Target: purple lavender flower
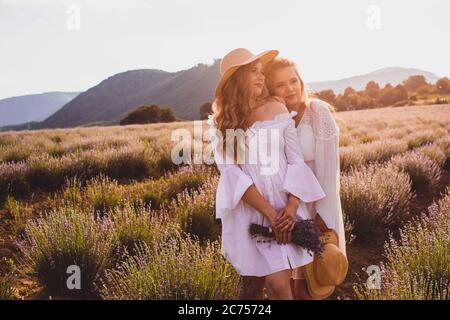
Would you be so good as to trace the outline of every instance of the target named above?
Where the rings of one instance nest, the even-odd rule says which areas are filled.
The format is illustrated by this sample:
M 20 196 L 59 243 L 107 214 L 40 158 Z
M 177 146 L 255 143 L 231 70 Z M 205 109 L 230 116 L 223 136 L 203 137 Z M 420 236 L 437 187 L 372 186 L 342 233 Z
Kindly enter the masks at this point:
M 313 253 L 320 257 L 323 250 L 323 245 L 319 238 L 319 236 L 316 231 L 314 221 L 313 219 L 306 219 L 297 221 L 294 226 L 292 232 L 292 242 L 296 245 L 302 247 L 307 250 L 308 253 Z M 253 237 L 260 236 L 271 239 L 275 239 L 275 234 L 267 227 L 260 225 L 252 223 L 249 229 L 250 235 Z

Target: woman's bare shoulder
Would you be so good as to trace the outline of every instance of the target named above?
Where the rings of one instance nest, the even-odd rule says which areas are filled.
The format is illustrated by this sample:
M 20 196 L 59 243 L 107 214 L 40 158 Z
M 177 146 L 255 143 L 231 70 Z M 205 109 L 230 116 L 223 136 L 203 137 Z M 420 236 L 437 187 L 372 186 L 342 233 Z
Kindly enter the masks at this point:
M 288 113 L 289 111 L 284 103 L 285 102 L 280 99 L 268 99 L 265 103 L 263 107 L 264 110 L 268 117 L 275 116 L 282 113 Z

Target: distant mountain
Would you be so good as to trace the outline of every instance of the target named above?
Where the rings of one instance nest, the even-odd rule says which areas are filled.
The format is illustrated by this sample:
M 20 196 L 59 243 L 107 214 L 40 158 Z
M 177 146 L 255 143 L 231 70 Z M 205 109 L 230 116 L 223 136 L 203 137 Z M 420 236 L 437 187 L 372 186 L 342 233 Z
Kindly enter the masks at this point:
M 96 86 L 82 93 L 44 121 L 38 124 L 36 128 L 73 127 L 98 122 L 118 123 L 127 113 L 143 104 L 158 104 L 164 107 L 171 107 L 177 116 L 183 119 L 192 120 L 199 118 L 199 107 L 205 102 L 212 100 L 215 86 L 219 78 L 219 63 L 217 62 L 211 66 L 200 64 L 190 69 L 173 73 L 157 70 L 135 70 L 117 74 L 103 81 Z
M 13 97 L 0 100 L 0 126 L 7 126 L 19 124 L 26 122 L 37 121 L 42 121 L 58 110 L 78 95 L 80 92 L 47 92 L 49 93 L 36 94 Z
M 410 76 L 415 75 L 422 75 L 431 83 L 435 83 L 438 79 L 438 77 L 432 73 L 423 70 L 411 68 L 391 67 L 386 67 L 367 74 L 345 78 L 340 80 L 316 82 L 310 83 L 308 85 L 311 90 L 315 91 L 319 91 L 327 89 L 332 89 L 336 94 L 341 93 L 349 86 L 357 90 L 361 90 L 365 88 L 366 84 L 370 81 L 376 81 L 381 87 L 390 82 L 393 85 L 397 85 Z
M 216 60 L 213 65 L 200 64 L 190 69 L 172 73 L 159 70 L 148 69 L 128 71 L 111 76 L 95 86 L 77 96 L 45 120 L 37 123 L 28 123 L 8 128 L 12 130 L 50 128 L 59 128 L 80 126 L 107 125 L 117 124 L 130 111 L 144 104 L 158 104 L 163 107 L 171 107 L 178 118 L 189 120 L 199 119 L 199 108 L 204 102 L 212 101 L 215 87 L 219 79 L 219 70 L 220 60 Z M 389 82 L 393 85 L 400 83 L 410 76 L 419 74 L 424 75 L 429 82 L 435 83 L 438 78 L 433 74 L 423 70 L 395 67 L 379 69 L 367 74 L 334 81 L 316 82 L 308 84 L 313 91 L 332 89 L 337 93 L 343 92 L 346 87 L 350 86 L 358 90 L 363 89 L 368 81 L 374 80 L 382 86 Z

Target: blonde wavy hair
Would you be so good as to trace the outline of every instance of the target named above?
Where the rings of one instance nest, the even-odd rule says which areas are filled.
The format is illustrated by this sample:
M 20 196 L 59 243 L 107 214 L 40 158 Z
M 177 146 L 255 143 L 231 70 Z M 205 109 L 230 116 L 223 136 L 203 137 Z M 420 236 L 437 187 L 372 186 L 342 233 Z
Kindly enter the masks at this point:
M 234 135 L 230 137 L 226 135 L 226 129 L 236 129 L 248 130 L 250 124 L 248 119 L 252 111 L 251 102 L 254 98 L 256 107 L 272 99 L 266 86 L 263 86 L 263 90 L 261 95 L 254 97 L 250 82 L 250 69 L 260 60 L 257 60 L 249 64 L 245 65 L 238 68 L 222 87 L 220 91 L 216 96 L 212 106 L 216 128 L 222 133 L 223 141 L 222 149 L 229 154 L 233 152 L 235 163 L 237 159 L 238 149 L 243 151 L 244 145 L 239 143 Z M 228 141 L 233 144 L 233 150 L 226 150 L 226 146 Z

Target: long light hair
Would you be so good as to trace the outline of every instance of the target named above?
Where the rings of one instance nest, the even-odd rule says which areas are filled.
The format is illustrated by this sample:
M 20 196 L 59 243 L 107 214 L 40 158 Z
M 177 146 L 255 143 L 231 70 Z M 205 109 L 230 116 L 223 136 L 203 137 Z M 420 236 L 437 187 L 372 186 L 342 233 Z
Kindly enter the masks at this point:
M 256 106 L 272 99 L 267 88 L 264 84 L 261 96 L 254 97 L 250 82 L 250 69 L 260 60 L 257 60 L 249 64 L 239 67 L 225 83 L 220 91 L 216 96 L 212 106 L 216 127 L 222 134 L 223 140 L 223 144 L 222 148 L 229 154 L 233 152 L 235 162 L 238 154 L 238 149 L 242 150 L 244 146 L 237 141 L 234 136 L 230 137 L 226 135 L 226 129 L 241 129 L 245 131 L 249 128 L 249 117 L 252 112 L 251 104 L 253 99 Z M 233 150 L 226 150 L 227 142 L 232 138 Z

